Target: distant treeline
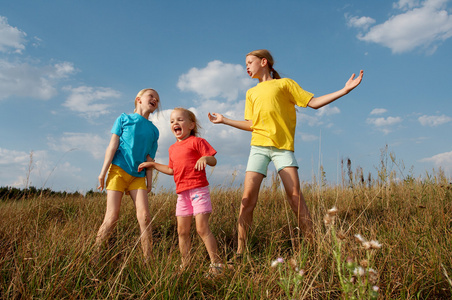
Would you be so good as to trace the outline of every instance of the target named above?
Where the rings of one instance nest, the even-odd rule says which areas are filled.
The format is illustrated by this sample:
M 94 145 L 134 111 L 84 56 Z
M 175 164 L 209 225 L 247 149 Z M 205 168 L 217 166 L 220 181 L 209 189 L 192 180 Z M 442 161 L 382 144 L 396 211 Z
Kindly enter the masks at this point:
M 100 192 L 89 190 L 84 196 L 82 193 L 78 192 L 54 191 L 49 188 L 42 189 L 31 186 L 32 187 L 21 189 L 13 187 L 0 187 L 0 201 L 16 200 L 20 200 L 25 198 L 42 197 L 90 197 L 103 194 Z

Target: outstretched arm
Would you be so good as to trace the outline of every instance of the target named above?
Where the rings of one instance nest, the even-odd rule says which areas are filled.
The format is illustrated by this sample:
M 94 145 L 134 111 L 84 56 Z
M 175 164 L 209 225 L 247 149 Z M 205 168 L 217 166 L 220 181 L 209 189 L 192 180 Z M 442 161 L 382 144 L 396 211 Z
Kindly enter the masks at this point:
M 355 88 L 361 83 L 363 76 L 363 70 L 361 70 L 358 77 L 354 78 L 356 74 L 353 74 L 342 89 L 335 92 L 318 97 L 314 97 L 309 101 L 308 106 L 312 108 L 317 109 L 322 107 L 330 103 L 347 94 Z
M 104 161 L 101 171 L 101 172 L 98 178 L 99 184 L 98 189 L 102 191 L 104 188 L 106 175 L 109 168 L 119 145 L 119 136 L 113 133 L 109 144 L 106 150 Z
M 248 131 L 252 131 L 251 126 L 253 125 L 252 121 L 248 120 L 241 121 L 237 120 L 232 120 L 225 117 L 221 114 L 217 113 L 208 113 L 208 117 L 211 122 L 215 124 L 223 124 L 227 125 L 243 130 Z
M 144 169 L 153 168 L 165 174 L 169 175 L 173 175 L 174 173 L 173 169 L 170 168 L 166 165 L 161 164 L 154 162 L 142 162 L 138 167 L 138 172 L 140 172 Z

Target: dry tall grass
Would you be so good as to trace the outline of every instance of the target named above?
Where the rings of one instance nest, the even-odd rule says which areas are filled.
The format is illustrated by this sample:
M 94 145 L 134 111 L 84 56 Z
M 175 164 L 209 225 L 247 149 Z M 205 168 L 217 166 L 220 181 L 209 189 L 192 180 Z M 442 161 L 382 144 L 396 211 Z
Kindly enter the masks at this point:
M 421 180 L 407 179 L 403 181 L 394 180 L 365 182 L 343 186 L 323 186 L 303 185 L 303 192 L 314 219 L 316 234 L 315 245 L 306 245 L 300 236 L 293 216 L 276 181 L 268 187 L 262 189 L 249 241 L 249 254 L 245 260 L 223 276 L 215 279 L 204 278 L 208 265 L 207 252 L 193 230 L 193 263 L 190 269 L 182 273 L 177 270 L 180 262 L 174 213 L 176 197 L 172 191 L 162 191 L 150 197 L 152 211 L 155 261 L 144 263 L 139 242 L 139 230 L 132 201 L 124 198 L 117 230 L 108 248 L 99 260 L 93 261 L 93 244 L 105 210 L 105 196 L 56 198 L 38 198 L 0 202 L 0 298 L 5 299 L 127 299 L 131 298 L 148 299 L 287 299 L 287 297 L 313 299 L 333 299 L 345 297 L 337 273 L 337 263 L 333 256 L 334 244 L 330 232 L 323 222 L 323 218 L 328 209 L 336 205 L 338 209 L 335 228 L 341 242 L 340 255 L 344 260 L 352 258 L 358 262 L 366 258 L 366 252 L 352 237 L 358 233 L 368 239 L 378 240 L 382 248 L 373 253 L 372 265 L 378 274 L 379 299 L 451 299 L 452 293 L 452 188 L 440 171 Z M 241 194 L 241 188 L 212 187 L 212 197 L 214 212 L 211 219 L 211 228 L 218 240 L 222 257 L 226 259 L 231 257 L 236 246 L 236 224 Z M 295 263 L 303 275 L 295 276 L 290 268 L 278 269 L 271 267 L 271 262 L 279 257 Z

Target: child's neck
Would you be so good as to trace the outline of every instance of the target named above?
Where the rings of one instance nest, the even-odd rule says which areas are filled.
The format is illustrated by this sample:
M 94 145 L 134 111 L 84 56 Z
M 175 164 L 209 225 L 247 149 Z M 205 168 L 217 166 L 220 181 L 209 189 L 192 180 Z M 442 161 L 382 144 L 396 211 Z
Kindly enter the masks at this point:
M 263 76 L 259 78 L 259 82 L 270 81 L 268 80 L 273 80 L 273 79 L 270 74 L 271 73 L 266 73 L 264 74 L 263 75 Z
M 137 109 L 136 112 L 137 113 L 147 119 L 149 119 L 149 117 L 151 113 L 150 111 L 143 111 L 139 109 Z

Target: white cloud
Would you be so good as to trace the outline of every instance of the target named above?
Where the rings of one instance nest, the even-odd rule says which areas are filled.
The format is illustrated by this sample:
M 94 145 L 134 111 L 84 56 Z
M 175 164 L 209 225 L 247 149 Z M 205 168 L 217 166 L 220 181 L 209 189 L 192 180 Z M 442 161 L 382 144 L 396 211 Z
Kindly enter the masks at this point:
M 328 105 L 320 108 L 316 111 L 316 115 L 320 117 L 324 116 L 328 116 L 341 113 L 340 112 L 340 109 L 337 107 Z
M 64 88 L 64 90 L 71 92 L 67 99 L 62 105 L 65 106 L 72 110 L 87 118 L 95 118 L 105 114 L 109 114 L 109 108 L 111 105 L 111 98 L 119 98 L 120 94 L 119 92 L 110 88 L 81 86 L 76 88 L 68 87 Z
M 30 153 L 28 153 L 21 151 L 11 150 L 3 148 L 0 148 L 0 166 L 11 164 L 17 164 L 24 165 L 29 162 L 30 158 Z
M 402 0 L 395 4 L 395 8 L 402 9 L 401 13 L 393 15 L 383 23 L 373 26 L 367 31 L 369 24 L 367 17 L 352 17 L 348 16 L 348 25 L 361 28 L 363 31 L 357 37 L 361 40 L 376 43 L 382 45 L 391 49 L 393 53 L 401 53 L 411 51 L 415 49 L 423 49 L 429 54 L 435 52 L 439 44 L 452 36 L 452 17 L 446 8 L 446 4 L 448 0 L 426 0 L 422 2 L 406 0 Z
M 300 134 L 302 141 L 306 142 L 310 142 L 318 140 L 319 138 L 318 136 L 314 135 L 301 132 Z
M 373 109 L 370 113 L 370 115 L 376 115 L 383 114 L 387 112 L 387 109 L 381 108 L 377 108 Z
M 392 128 L 397 124 L 403 121 L 401 117 L 391 117 L 391 116 L 386 118 L 382 117 L 378 118 L 369 118 L 365 121 L 369 124 L 373 125 L 379 130 L 385 133 L 386 134 L 392 131 Z
M 76 72 L 76 70 L 72 64 L 68 62 L 59 63 L 54 65 L 40 66 L 19 62 L 11 62 L 4 60 L 0 60 L 0 99 L 4 99 L 13 96 L 47 100 L 51 98 L 57 94 L 56 84 L 61 80 Z
M 20 54 L 25 48 L 26 37 L 26 33 L 20 30 L 15 27 L 10 26 L 6 17 L 0 16 L 0 52 L 7 52 L 11 51 Z
M 348 26 L 362 29 L 367 30 L 370 26 L 376 22 L 375 20 L 369 17 L 349 17 L 346 14 L 346 17 L 348 17 L 347 23 Z
M 302 124 L 305 123 L 306 123 L 311 127 L 319 126 L 325 123 L 320 119 L 322 118 L 316 115 L 314 116 L 304 113 L 299 113 L 297 117 L 298 122 Z
M 56 151 L 65 152 L 69 152 L 74 150 L 78 150 L 87 152 L 91 154 L 95 159 L 100 159 L 104 157 L 105 151 L 109 141 L 95 134 L 89 133 L 81 133 L 65 132 L 61 137 L 57 138 L 49 137 L 48 142 L 49 148 Z
M 398 2 L 394 3 L 393 2 L 393 7 L 399 9 L 411 9 L 417 6 L 419 6 L 420 2 L 419 0 L 399 0 Z
M 431 162 L 437 167 L 441 167 L 442 169 L 450 174 L 452 173 L 452 151 L 450 152 L 446 152 L 438 154 L 428 158 L 426 158 L 419 160 L 422 162 Z
M 43 174 L 49 174 L 48 170 L 44 170 L 43 165 L 43 161 L 45 161 L 47 157 L 47 151 L 31 151 L 29 152 L 0 148 L 0 166 L 3 172 L 0 172 L 0 182 L 6 186 L 11 186 L 21 188 L 28 186 L 39 186 L 38 182 L 43 182 L 42 177 Z
M 428 126 L 433 127 L 441 125 L 449 122 L 452 121 L 452 118 L 445 115 L 437 116 L 431 116 L 423 115 L 418 118 L 418 120 L 422 126 Z
M 253 80 L 248 77 L 244 69 L 241 65 L 237 65 L 224 63 L 218 60 L 208 62 L 208 65 L 202 69 L 194 68 L 190 69 L 187 73 L 180 76 L 177 85 L 181 91 L 190 91 L 195 93 L 205 99 L 210 99 L 218 97 L 226 98 L 229 101 L 236 100 L 240 92 L 243 92 L 253 85 Z
M 63 62 L 44 65 L 39 60 L 35 60 L 28 58 L 25 60 L 13 55 L 11 57 L 7 57 L 0 59 L 0 99 L 5 99 L 12 96 L 26 98 L 47 100 L 53 97 L 57 94 L 57 85 L 62 80 L 77 72 L 73 64 L 69 62 Z M 7 54 L 16 53 L 21 53 L 25 50 L 26 34 L 19 29 L 8 25 L 6 17 L 0 16 L 0 51 Z M 36 46 L 42 41 L 36 36 L 33 45 Z

